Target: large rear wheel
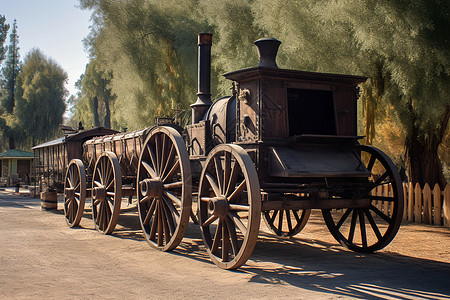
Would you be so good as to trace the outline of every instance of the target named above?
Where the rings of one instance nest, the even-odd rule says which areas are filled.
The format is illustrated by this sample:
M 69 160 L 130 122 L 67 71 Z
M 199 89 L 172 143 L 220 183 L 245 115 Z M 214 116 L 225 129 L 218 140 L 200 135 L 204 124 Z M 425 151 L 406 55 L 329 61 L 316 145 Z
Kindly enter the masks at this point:
M 388 156 L 381 151 L 373 147 L 367 146 L 361 146 L 361 158 L 365 166 L 372 174 L 369 179 L 369 186 L 365 194 L 371 201 L 370 206 L 361 208 L 333 209 L 322 210 L 324 219 L 329 230 L 336 240 L 349 249 L 358 252 L 372 252 L 383 248 L 390 243 L 397 233 L 399 229 L 402 219 L 404 206 L 404 198 L 401 180 L 397 169 Z M 376 190 L 385 190 L 383 195 L 376 195 Z
M 139 219 L 146 241 L 152 246 L 163 251 L 173 250 L 182 240 L 189 222 L 192 200 L 192 182 L 189 158 L 183 138 L 175 129 L 168 127 L 156 127 L 146 139 L 139 161 L 137 180 L 138 184 L 137 188 L 138 208 Z

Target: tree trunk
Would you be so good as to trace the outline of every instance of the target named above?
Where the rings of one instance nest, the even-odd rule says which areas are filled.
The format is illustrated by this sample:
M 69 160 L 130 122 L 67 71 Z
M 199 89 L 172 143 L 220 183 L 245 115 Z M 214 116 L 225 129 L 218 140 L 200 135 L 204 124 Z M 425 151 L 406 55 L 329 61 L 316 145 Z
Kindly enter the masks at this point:
M 15 143 L 14 138 L 11 134 L 11 136 L 9 136 L 9 149 L 15 149 Z
M 405 138 L 406 157 L 408 168 L 409 182 L 418 183 L 423 187 L 427 182 L 430 186 L 434 186 L 437 182 L 442 189 L 444 189 L 447 183 L 443 173 L 441 161 L 438 154 L 438 148 L 443 140 L 448 125 L 450 114 L 450 108 L 448 108 L 436 122 L 437 125 L 434 131 L 430 131 L 424 132 L 419 128 L 413 125 L 410 135 Z
M 110 118 L 111 120 L 111 114 L 109 104 L 109 100 L 107 99 L 104 100 L 105 107 L 105 111 L 106 111 L 104 119 L 104 127 L 107 128 L 111 128 L 111 123 Z
M 100 126 L 100 123 L 98 111 L 98 98 L 95 96 L 93 100 L 93 112 L 94 122 L 94 126 Z

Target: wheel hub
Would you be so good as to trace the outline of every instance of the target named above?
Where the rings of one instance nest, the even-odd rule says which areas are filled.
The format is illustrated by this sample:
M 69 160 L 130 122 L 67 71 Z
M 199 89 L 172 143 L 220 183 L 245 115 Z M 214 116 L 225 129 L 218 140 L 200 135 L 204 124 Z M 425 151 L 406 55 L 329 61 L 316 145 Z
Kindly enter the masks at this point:
M 228 204 L 226 198 L 223 196 L 218 196 L 220 197 L 215 197 L 210 200 L 208 204 L 208 212 L 212 215 L 219 216 L 217 217 L 222 217 L 226 216 L 228 209 Z
M 75 198 L 75 192 L 74 188 L 66 188 L 65 192 L 67 199 L 72 200 Z
M 139 183 L 140 185 L 140 189 L 141 193 L 144 197 L 161 198 L 163 190 L 163 185 L 160 177 L 153 179 L 145 179 Z
M 99 186 L 101 187 L 94 187 L 92 194 L 92 197 L 96 200 L 100 200 L 102 201 L 106 199 L 106 190 L 104 186 Z

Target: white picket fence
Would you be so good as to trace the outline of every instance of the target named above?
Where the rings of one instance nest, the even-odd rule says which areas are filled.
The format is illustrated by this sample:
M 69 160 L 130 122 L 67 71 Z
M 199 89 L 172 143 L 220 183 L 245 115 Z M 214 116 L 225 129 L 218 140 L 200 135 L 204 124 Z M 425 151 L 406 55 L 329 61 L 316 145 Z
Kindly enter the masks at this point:
M 432 190 L 427 183 L 422 189 L 418 183 L 414 185 L 411 183 L 403 183 L 403 189 L 405 197 L 403 220 L 419 223 L 438 225 L 443 225 L 450 228 L 450 185 L 447 185 L 442 191 L 437 183 Z M 377 186 L 376 195 L 381 196 L 388 196 L 391 192 L 391 186 L 383 185 L 384 186 Z M 388 202 L 381 203 L 374 203 L 380 209 L 384 211 L 389 211 Z

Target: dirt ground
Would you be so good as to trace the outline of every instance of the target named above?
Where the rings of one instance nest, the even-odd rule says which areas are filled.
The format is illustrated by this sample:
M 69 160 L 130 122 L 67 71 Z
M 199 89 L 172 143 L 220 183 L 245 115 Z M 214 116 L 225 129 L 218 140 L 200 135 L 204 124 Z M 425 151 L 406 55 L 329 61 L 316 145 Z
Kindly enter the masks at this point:
M 79 229 L 71 229 L 65 224 L 61 202 L 57 211 L 41 211 L 39 200 L 16 195 L 9 191 L 0 191 L 0 299 L 79 299 L 88 297 L 98 299 L 134 298 L 139 299 L 217 298 L 238 299 L 280 298 L 299 299 L 450 299 L 450 228 L 405 223 L 392 243 L 376 254 L 363 255 L 344 250 L 330 235 L 319 212 L 314 212 L 304 230 L 293 239 L 281 239 L 270 233 L 262 221 L 259 240 L 251 258 L 244 266 L 235 271 L 226 271 L 218 268 L 210 260 L 202 245 L 200 232 L 194 224 L 190 225 L 185 238 L 178 248 L 169 254 L 152 249 L 143 239 L 136 213 L 132 211 L 121 214 L 115 232 L 110 236 L 99 234 L 94 228 L 90 214 L 86 212 Z

